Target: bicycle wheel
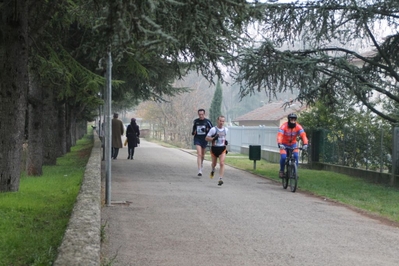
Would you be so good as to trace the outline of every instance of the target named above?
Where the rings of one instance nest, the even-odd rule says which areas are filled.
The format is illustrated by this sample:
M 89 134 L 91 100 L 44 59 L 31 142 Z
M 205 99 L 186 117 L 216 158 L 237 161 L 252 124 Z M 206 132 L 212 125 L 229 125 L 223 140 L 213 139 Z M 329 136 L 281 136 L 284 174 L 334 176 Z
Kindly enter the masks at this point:
M 284 189 L 286 189 L 288 186 L 288 181 L 289 177 L 288 177 L 290 170 L 289 172 L 290 166 L 287 166 L 287 172 L 285 173 L 283 178 L 282 179 L 282 184 Z
M 290 168 L 290 172 L 289 177 L 290 175 L 289 181 L 291 192 L 295 192 L 297 188 L 297 183 L 298 179 L 297 172 L 297 167 L 295 163 L 292 164 Z

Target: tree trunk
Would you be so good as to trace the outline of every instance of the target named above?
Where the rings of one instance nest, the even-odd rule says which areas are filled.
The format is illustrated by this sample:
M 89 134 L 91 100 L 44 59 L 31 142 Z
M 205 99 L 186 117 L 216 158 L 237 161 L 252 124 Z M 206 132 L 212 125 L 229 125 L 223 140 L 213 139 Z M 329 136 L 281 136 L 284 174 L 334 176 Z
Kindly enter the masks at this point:
M 71 151 L 72 144 L 72 140 L 71 121 L 71 109 L 69 105 L 67 104 L 65 104 L 65 123 L 66 141 L 66 151 L 69 152 Z
M 86 133 L 87 135 L 87 121 L 80 120 L 78 126 L 78 139 L 82 139 L 83 138 Z
M 77 139 L 77 126 L 76 117 L 76 113 L 73 108 L 71 108 L 69 109 L 70 113 L 69 111 L 70 120 L 69 118 L 70 124 L 70 129 L 71 143 L 71 147 L 75 145 L 76 145 Z
M 58 104 L 54 90 L 50 88 L 45 88 L 43 95 L 43 114 L 46 114 L 42 116 L 43 121 L 42 126 L 43 124 L 43 165 L 55 165 L 58 154 L 58 122 L 59 124 L 57 110 L 59 109 Z
M 58 109 L 58 123 L 56 128 L 58 131 L 58 139 L 57 137 L 58 144 L 57 149 L 58 147 L 58 156 L 62 156 L 66 154 L 68 151 L 67 146 L 66 119 L 66 103 L 62 103 L 64 104 L 59 104 Z
M 27 1 L 23 0 L 17 1 L 9 1 L 7 5 L 5 2 L 0 10 L 0 16 L 2 17 L 1 36 L 0 59 L 0 115 L 1 119 L 0 126 L 0 192 L 18 191 L 20 181 L 22 146 L 24 139 L 24 132 L 27 101 L 28 77 L 28 44 Z
M 31 72 L 29 76 L 29 90 L 28 123 L 28 148 L 26 162 L 26 171 L 28 176 L 38 176 L 42 175 L 43 155 L 43 137 L 42 132 L 43 124 L 42 120 L 43 112 L 42 87 L 38 84 L 37 73 Z

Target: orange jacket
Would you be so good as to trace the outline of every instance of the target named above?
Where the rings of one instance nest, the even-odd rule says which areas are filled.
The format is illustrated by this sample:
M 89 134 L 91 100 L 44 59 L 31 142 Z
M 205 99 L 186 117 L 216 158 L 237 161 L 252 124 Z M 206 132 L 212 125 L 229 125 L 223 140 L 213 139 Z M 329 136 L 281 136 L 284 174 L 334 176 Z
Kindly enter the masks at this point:
M 285 122 L 285 123 L 281 125 L 278 131 L 277 138 L 277 143 L 279 144 L 288 145 L 292 145 L 296 143 L 296 139 L 298 135 L 300 136 L 302 140 L 304 145 L 308 145 L 308 140 L 305 132 L 302 126 L 298 123 L 297 122 L 295 128 L 289 128 L 288 126 L 288 122 Z

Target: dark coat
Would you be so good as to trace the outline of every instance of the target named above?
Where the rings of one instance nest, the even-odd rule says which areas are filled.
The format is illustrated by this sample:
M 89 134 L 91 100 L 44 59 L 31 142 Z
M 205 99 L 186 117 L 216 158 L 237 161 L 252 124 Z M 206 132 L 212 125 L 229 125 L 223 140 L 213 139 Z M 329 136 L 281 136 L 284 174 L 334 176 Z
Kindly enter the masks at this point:
M 121 120 L 117 119 L 118 118 L 113 118 L 112 121 L 112 147 L 117 148 L 122 148 L 122 141 L 121 136 L 123 136 L 124 130 L 124 126 Z
M 128 140 L 128 146 L 131 147 L 136 147 L 138 146 L 137 139 L 140 135 L 139 125 L 135 124 L 132 123 L 128 125 L 126 132 L 126 136 Z

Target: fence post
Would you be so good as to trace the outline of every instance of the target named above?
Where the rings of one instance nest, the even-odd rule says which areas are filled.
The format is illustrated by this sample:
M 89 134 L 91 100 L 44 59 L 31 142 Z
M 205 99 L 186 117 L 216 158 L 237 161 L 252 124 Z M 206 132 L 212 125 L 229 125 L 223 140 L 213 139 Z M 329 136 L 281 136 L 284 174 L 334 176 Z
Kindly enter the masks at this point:
M 312 132 L 311 143 L 311 163 L 315 162 L 319 162 L 320 150 L 322 145 L 321 144 L 323 132 L 322 130 L 315 130 Z

